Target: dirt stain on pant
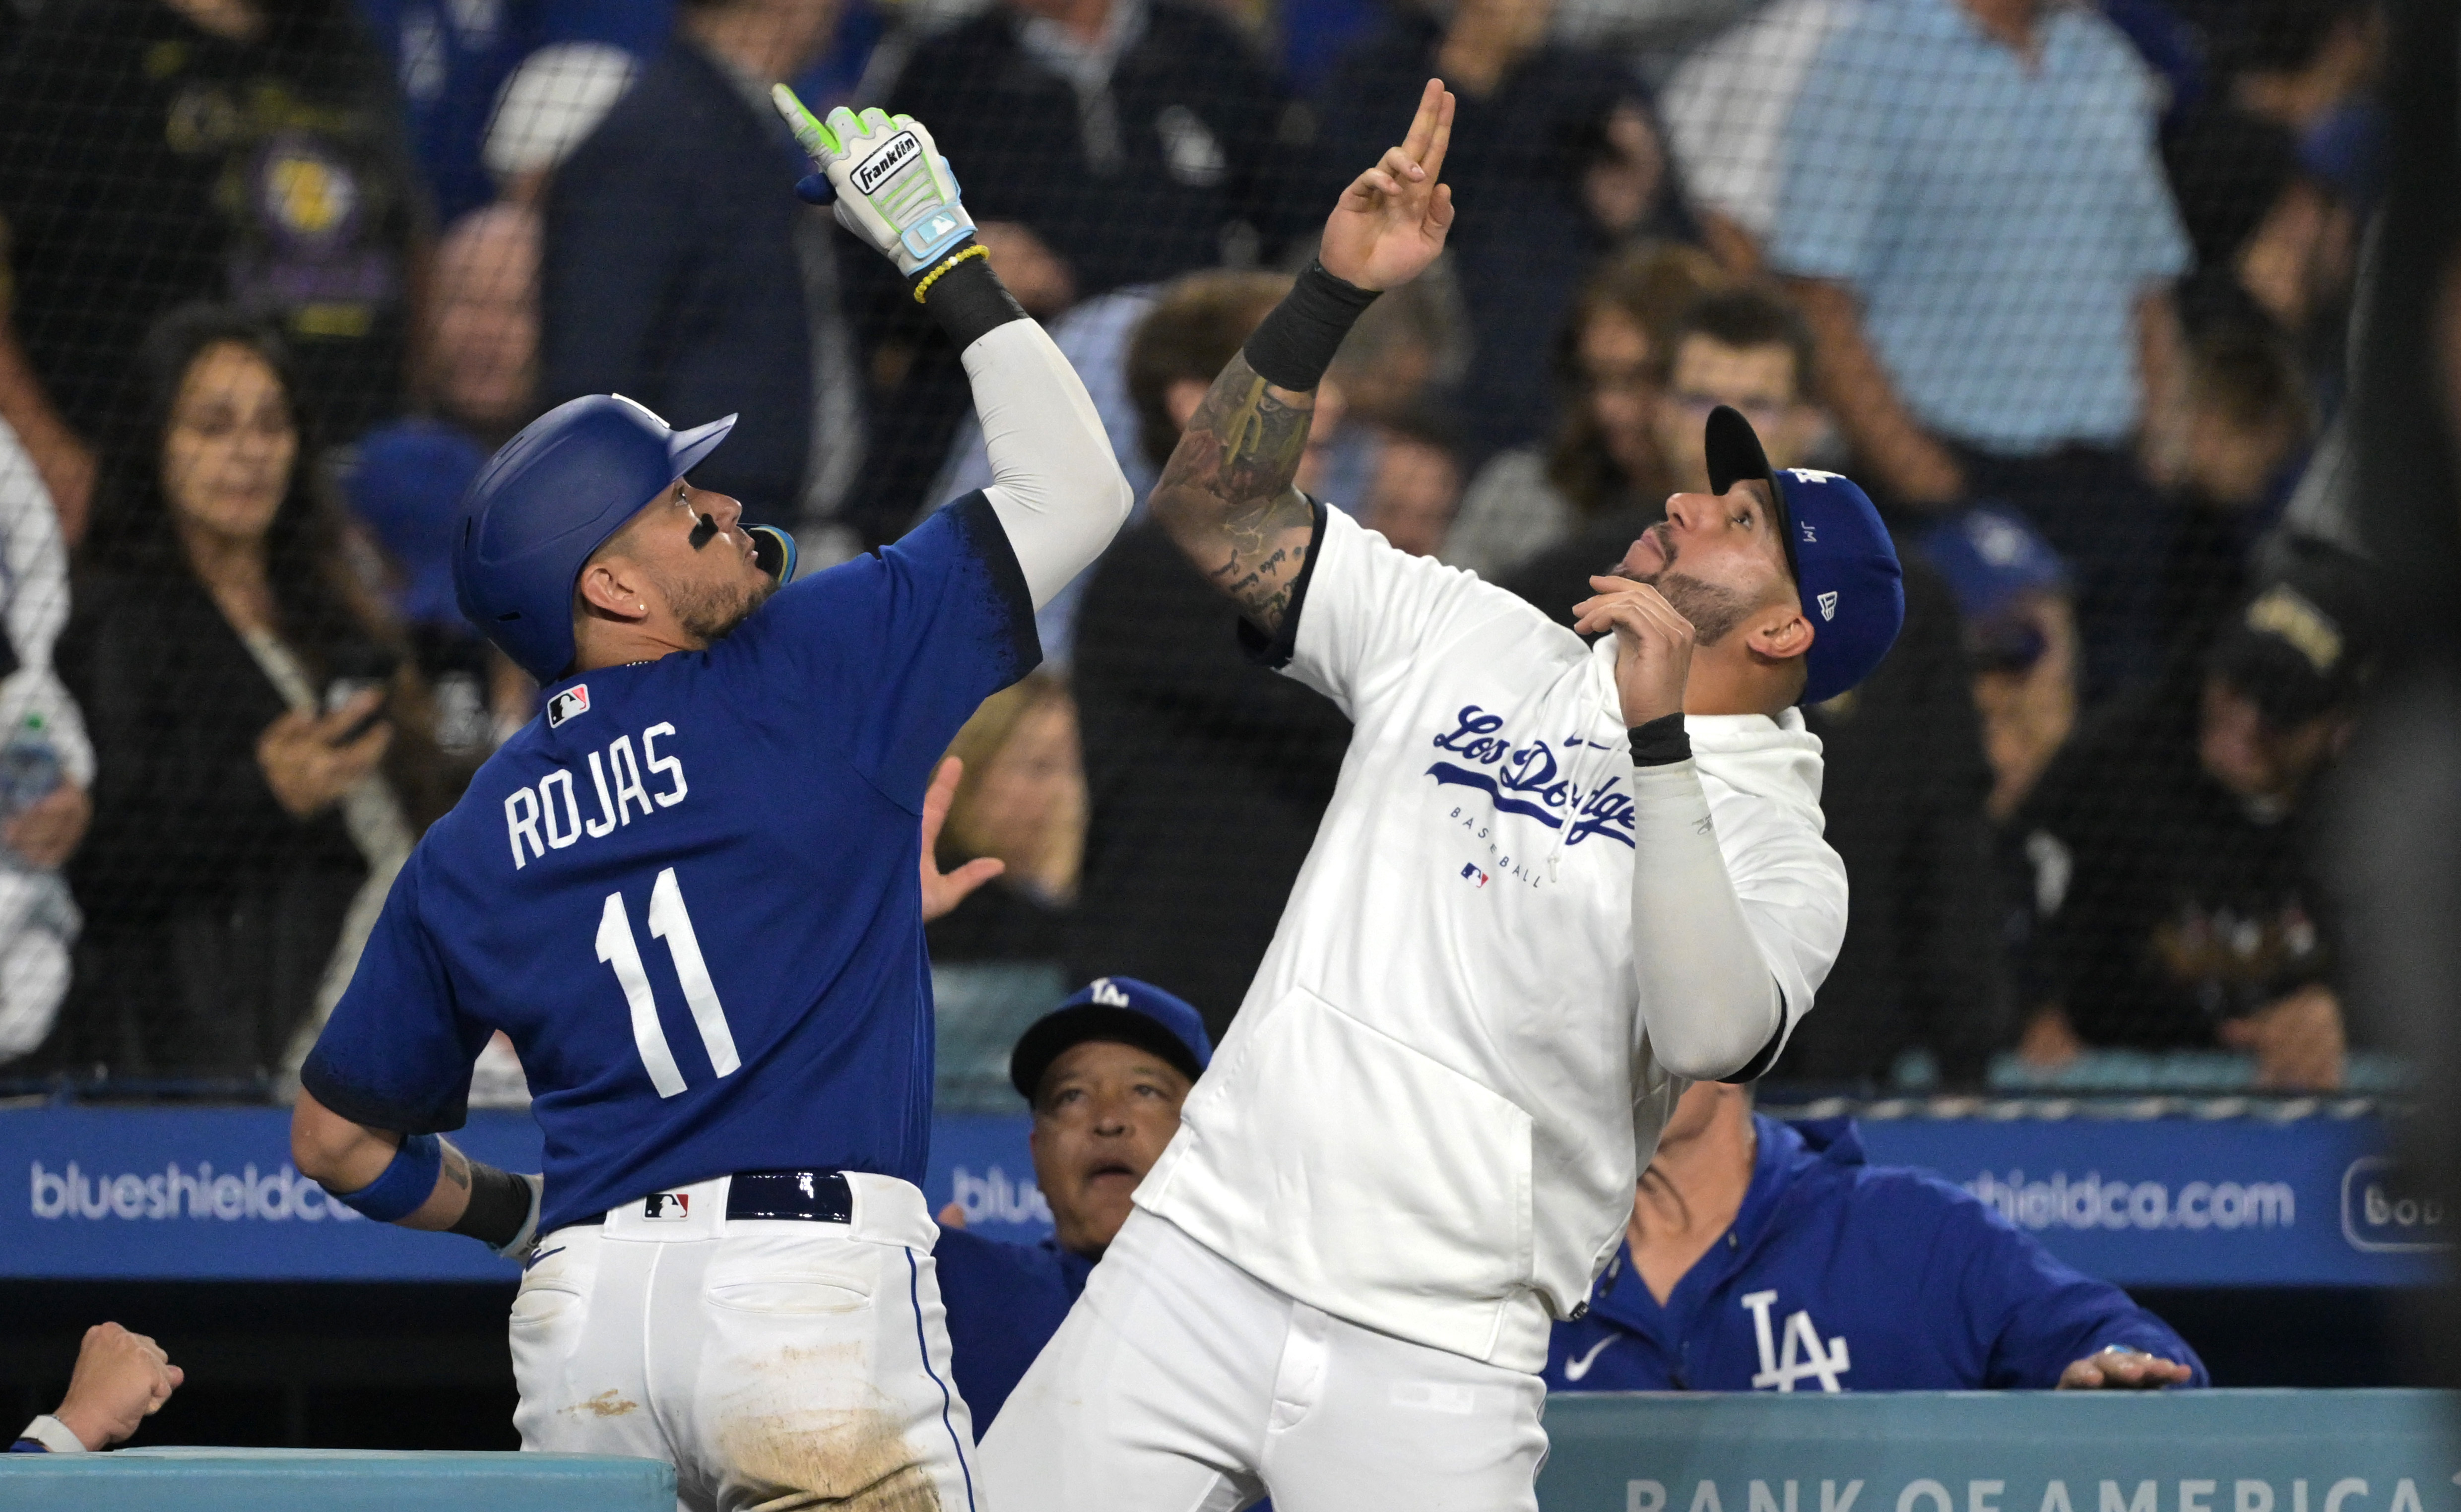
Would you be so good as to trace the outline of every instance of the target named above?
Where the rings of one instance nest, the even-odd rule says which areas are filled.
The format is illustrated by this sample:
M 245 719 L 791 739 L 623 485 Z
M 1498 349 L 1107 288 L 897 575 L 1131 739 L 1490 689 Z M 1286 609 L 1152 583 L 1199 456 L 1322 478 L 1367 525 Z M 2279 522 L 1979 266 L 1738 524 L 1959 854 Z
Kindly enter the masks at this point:
M 942 1504 L 929 1470 L 905 1438 L 901 1424 L 887 1413 L 860 1408 L 747 1415 L 728 1422 L 717 1437 L 728 1473 L 718 1504 L 763 1512 L 822 1507 L 858 1509 L 862 1512 L 939 1512 Z
M 586 1413 L 601 1418 L 621 1416 L 639 1411 L 640 1403 L 622 1397 L 616 1389 L 610 1388 L 584 1400 L 562 1409 L 566 1413 L 576 1416 Z

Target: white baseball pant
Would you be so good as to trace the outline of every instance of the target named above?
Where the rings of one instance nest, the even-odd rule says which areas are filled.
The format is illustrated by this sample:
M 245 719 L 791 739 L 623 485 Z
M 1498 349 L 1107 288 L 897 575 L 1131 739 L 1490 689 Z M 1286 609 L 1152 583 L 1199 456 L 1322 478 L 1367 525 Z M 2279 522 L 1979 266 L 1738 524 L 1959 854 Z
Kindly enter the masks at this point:
M 1250 1275 L 1158 1216 L 1134 1210 L 1069 1315 L 1001 1410 L 978 1452 L 1000 1512 L 1230 1512 L 1271 1494 L 1276 1512 L 1535 1512 L 1534 1480 L 1546 1454 L 1541 1378 L 1369 1331 L 1300 1303 Z
M 919 1189 L 891 1178 L 850 1173 L 852 1222 L 727 1221 L 728 1177 L 676 1189 L 686 1203 L 661 1203 L 656 1220 L 640 1201 L 610 1212 L 603 1225 L 567 1225 L 542 1239 L 512 1308 L 509 1333 L 520 1403 L 514 1418 L 525 1450 L 634 1455 L 674 1462 L 681 1512 L 731 1512 L 826 1505 L 880 1512 L 976 1512 L 971 1416 L 952 1381 L 943 1310 L 931 1253 L 936 1231 Z

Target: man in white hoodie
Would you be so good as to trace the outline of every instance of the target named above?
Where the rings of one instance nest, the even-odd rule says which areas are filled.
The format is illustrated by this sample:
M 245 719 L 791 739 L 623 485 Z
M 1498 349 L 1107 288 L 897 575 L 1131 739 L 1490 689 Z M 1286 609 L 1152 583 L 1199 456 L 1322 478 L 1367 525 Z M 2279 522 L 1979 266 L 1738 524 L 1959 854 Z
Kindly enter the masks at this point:
M 1680 495 L 1578 608 L 1580 631 L 1612 631 L 1594 646 L 1476 576 L 1407 554 L 1291 487 L 1319 377 L 1357 311 L 1433 261 L 1453 215 L 1440 174 L 1452 100 L 1431 80 L 1407 139 L 1347 190 L 1327 224 L 1320 258 L 1211 388 L 1152 497 L 1154 515 L 1243 610 L 1252 650 L 1338 702 L 1356 727 L 1336 794 L 1256 981 L 1101 1268 L 990 1431 L 981 1460 L 1002 1509 L 1234 1509 L 1269 1493 L 1281 1509 L 1533 1508 L 1550 1322 L 1577 1315 L 1620 1239 L 1633 1184 L 1679 1095 L 1696 1079 L 1749 1079 L 1768 1068 L 1830 967 L 1846 926 L 1846 875 L 1821 836 L 1819 748 L 1792 706 L 1851 688 L 1884 654 L 1903 612 L 1896 560 L 1868 499 L 1833 474 L 1771 471 L 1747 422 L 1723 407 L 1708 421 L 1709 494 Z

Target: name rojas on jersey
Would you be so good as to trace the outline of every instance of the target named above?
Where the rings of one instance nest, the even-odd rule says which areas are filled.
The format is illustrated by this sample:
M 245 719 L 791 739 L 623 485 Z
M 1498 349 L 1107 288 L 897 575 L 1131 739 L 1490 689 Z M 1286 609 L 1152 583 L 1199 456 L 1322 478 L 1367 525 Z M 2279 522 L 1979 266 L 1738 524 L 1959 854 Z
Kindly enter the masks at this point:
M 637 754 L 632 735 L 620 735 L 604 749 L 588 751 L 587 766 L 595 799 L 596 814 L 584 818 L 582 795 L 572 770 L 561 766 L 535 783 L 517 788 L 503 799 L 504 814 L 513 862 L 517 870 L 552 849 L 567 848 L 585 838 L 602 838 L 633 821 L 682 801 L 690 792 L 680 758 L 658 751 L 657 740 L 676 735 L 672 722 L 659 722 L 640 732 Z M 644 778 L 663 778 L 666 785 L 653 792 Z

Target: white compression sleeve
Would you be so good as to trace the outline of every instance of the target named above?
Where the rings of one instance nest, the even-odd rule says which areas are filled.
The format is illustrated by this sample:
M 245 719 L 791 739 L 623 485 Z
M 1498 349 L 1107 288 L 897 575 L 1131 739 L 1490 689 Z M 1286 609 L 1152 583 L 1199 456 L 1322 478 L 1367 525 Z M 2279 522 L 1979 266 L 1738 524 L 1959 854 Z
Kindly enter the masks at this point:
M 1038 610 L 1102 553 L 1127 517 L 1134 500 L 1095 407 L 1077 373 L 1037 321 L 1018 319 L 1002 324 L 973 342 L 963 354 L 995 481 L 984 492 L 1008 536 Z
M 1658 1063 L 1675 1075 L 1701 1081 L 1727 1078 L 1749 1066 L 1785 1025 L 1787 1012 L 1775 978 L 1749 927 L 1720 845 L 1696 766 L 1688 760 L 1635 769 L 1635 869 L 1632 926 L 1642 1025 Z

